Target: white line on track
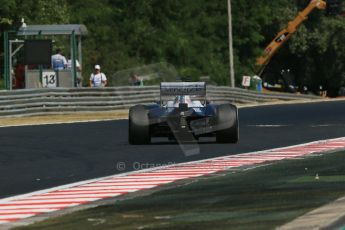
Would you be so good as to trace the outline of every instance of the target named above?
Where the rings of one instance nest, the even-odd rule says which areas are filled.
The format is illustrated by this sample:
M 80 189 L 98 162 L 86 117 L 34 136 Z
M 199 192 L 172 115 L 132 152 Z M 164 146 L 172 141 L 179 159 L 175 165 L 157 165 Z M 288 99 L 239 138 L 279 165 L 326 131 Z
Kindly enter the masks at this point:
M 5 219 L 16 219 L 20 218 L 21 219 L 31 217 L 35 215 L 36 214 L 18 214 L 2 215 L 0 213 L 0 220 Z
M 94 189 L 96 190 L 69 190 L 57 192 L 51 193 L 48 194 L 55 195 L 75 195 L 79 194 L 82 196 L 92 194 L 106 195 L 107 194 L 114 194 L 113 197 L 117 196 L 131 192 L 135 192 L 139 190 L 140 189 L 126 189 L 120 190 L 120 189 L 98 190 Z M 42 194 L 45 195 L 49 195 L 47 194 Z
M 252 127 L 267 128 L 274 128 L 287 127 L 292 125 L 277 124 L 276 125 L 270 124 L 261 124 L 257 125 L 247 125 L 248 127 Z
M 21 213 L 43 213 L 57 211 L 60 209 L 16 209 L 12 210 L 8 209 L 4 211 L 1 211 L 2 214 L 6 214 Z
M 87 184 L 82 187 L 97 186 L 103 186 L 107 187 L 112 186 L 112 187 L 121 186 L 130 186 L 141 185 L 154 186 L 162 184 L 168 183 L 170 182 L 155 182 L 157 183 L 149 182 L 100 182 L 98 183 Z
M 58 209 L 64 208 L 76 206 L 80 204 L 81 203 L 73 203 L 69 204 L 42 204 L 36 205 L 23 205 L 13 204 L 6 206 L 0 206 L 0 212 L 1 210 L 5 210 L 24 209 L 34 209 L 39 208 L 37 209 L 44 208 L 49 208 L 47 209 L 54 208 L 60 208 Z
M 60 199 L 54 198 L 45 198 L 47 197 L 38 198 L 36 197 L 35 199 L 31 198 L 28 198 L 24 200 L 20 200 L 12 203 L 17 204 L 33 204 L 52 203 L 68 203 L 85 202 L 89 202 L 94 201 L 99 199 L 101 198 L 58 198 Z M 1 216 L 1 212 L 0 214 Z
M 69 198 L 85 199 L 85 198 L 89 199 L 90 198 L 97 198 L 114 197 L 122 194 L 118 193 L 112 193 L 96 194 L 90 193 L 88 194 L 81 195 L 79 194 L 67 194 L 63 195 L 53 194 L 52 195 L 48 194 L 44 194 L 39 196 L 35 196 L 30 198 L 25 199 L 28 200 L 34 200 L 51 199 L 57 199 L 57 200 Z

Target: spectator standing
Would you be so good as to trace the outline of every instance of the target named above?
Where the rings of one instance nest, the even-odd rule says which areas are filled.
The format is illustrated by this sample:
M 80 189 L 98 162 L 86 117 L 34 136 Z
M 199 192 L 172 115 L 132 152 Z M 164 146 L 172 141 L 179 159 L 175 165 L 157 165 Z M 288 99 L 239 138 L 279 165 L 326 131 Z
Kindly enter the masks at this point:
M 89 82 L 91 88 L 92 87 L 105 87 L 107 84 L 107 79 L 105 74 L 101 72 L 101 68 L 100 65 L 95 65 L 94 69 L 94 73 L 91 74 Z
M 76 69 L 79 73 L 81 71 L 81 67 L 79 62 L 76 58 L 76 64 L 75 62 Z M 72 69 L 72 60 L 70 59 L 68 59 L 67 63 L 67 67 L 68 69 Z
M 130 79 L 131 85 L 135 86 L 139 86 L 141 85 L 141 81 L 137 74 L 133 73 L 131 73 L 131 75 Z
M 62 52 L 61 49 L 57 49 L 56 52 L 56 54 L 52 55 L 51 60 L 51 64 L 53 69 L 56 71 L 65 69 L 67 66 L 67 61 L 65 57 L 66 56 L 63 56 L 61 52 Z
M 77 87 L 80 87 L 82 84 L 81 85 L 82 81 L 81 70 L 81 66 L 78 60 L 76 58 L 75 63 L 76 70 L 77 76 L 76 75 L 77 79 Z M 69 55 L 69 58 L 67 62 L 67 69 L 73 70 L 72 69 L 72 61 Z

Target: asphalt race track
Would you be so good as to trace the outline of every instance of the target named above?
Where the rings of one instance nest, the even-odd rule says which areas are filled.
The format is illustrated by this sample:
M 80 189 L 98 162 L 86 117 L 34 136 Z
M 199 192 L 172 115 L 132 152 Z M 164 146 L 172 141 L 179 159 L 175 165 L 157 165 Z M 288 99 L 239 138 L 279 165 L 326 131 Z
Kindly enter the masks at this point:
M 293 145 L 318 140 L 345 136 L 345 101 L 291 105 L 265 106 L 239 109 L 240 127 L 240 144 L 216 144 L 213 139 L 201 139 L 200 147 L 201 153 L 187 158 L 176 143 L 162 139 L 154 140 L 154 144 L 143 146 L 130 146 L 127 142 L 127 120 L 71 124 L 31 126 L 0 128 L 0 198 L 16 195 L 83 180 L 172 163 L 190 161 L 225 155 L 242 153 Z

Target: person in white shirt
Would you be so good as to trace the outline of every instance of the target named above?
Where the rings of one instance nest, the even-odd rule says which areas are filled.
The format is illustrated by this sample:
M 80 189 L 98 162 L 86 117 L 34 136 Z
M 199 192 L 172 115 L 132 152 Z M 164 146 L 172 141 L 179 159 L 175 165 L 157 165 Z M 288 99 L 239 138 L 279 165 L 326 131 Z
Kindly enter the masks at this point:
M 67 62 L 67 69 L 72 69 L 72 61 L 70 58 Z M 79 62 L 77 59 L 75 65 L 76 63 L 76 69 L 77 71 L 81 71 L 81 67 Z
M 56 54 L 52 55 L 51 60 L 51 64 L 53 69 L 56 71 L 65 69 L 67 66 L 67 61 L 65 57 L 65 56 L 62 55 L 61 50 L 62 49 L 57 49 L 56 52 Z
M 75 63 L 76 71 L 77 77 L 76 75 L 77 79 L 77 87 L 83 86 L 82 85 L 82 79 L 83 81 L 81 74 L 81 66 L 78 60 L 76 58 Z M 72 70 L 72 61 L 69 55 L 69 58 L 67 62 L 67 69 Z
M 105 87 L 107 84 L 107 79 L 105 74 L 101 72 L 101 68 L 100 65 L 95 65 L 95 72 L 91 74 L 89 82 L 91 88 L 92 87 Z

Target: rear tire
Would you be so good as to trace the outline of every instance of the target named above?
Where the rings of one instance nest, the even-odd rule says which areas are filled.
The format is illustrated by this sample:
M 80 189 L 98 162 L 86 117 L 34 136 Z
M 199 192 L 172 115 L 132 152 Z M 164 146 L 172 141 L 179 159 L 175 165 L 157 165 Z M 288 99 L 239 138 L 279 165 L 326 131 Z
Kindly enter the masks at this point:
M 149 123 L 148 110 L 142 105 L 138 105 L 131 107 L 129 111 L 128 128 L 128 139 L 130 144 L 137 145 L 144 144 L 148 144 L 151 142 L 150 129 Z
M 238 111 L 237 107 L 231 104 L 218 105 L 216 117 L 217 127 L 218 131 L 216 131 L 216 141 L 219 143 L 237 143 L 239 139 L 239 126 L 238 115 Z

